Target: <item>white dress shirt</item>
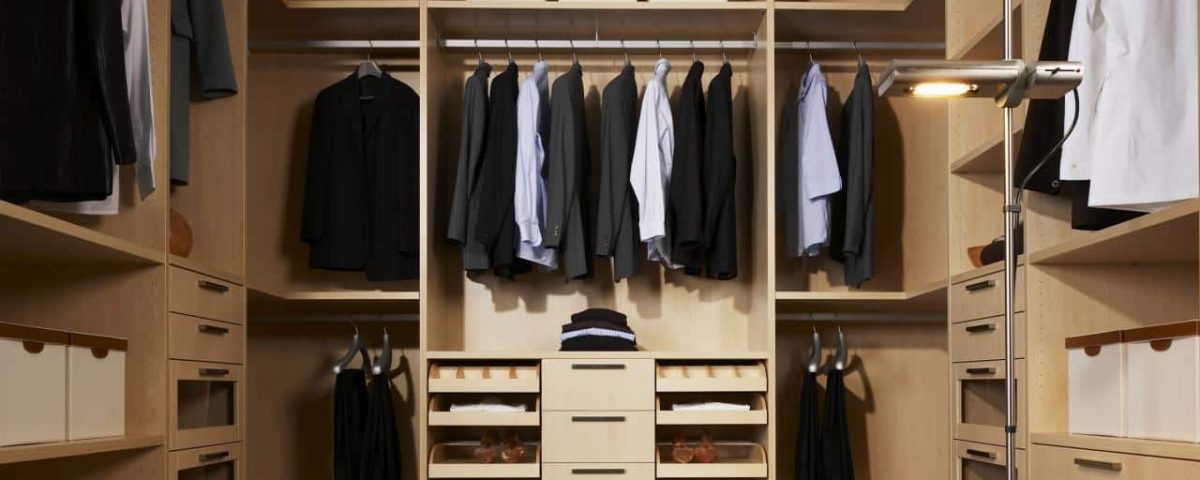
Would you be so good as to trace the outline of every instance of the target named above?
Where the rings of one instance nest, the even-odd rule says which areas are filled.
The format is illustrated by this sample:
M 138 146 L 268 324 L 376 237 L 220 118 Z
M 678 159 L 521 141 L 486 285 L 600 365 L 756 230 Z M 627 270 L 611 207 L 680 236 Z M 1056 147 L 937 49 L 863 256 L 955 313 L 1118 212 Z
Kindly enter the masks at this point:
M 548 269 L 555 269 L 557 265 L 556 250 L 542 246 L 542 230 L 545 224 L 546 208 L 546 185 L 541 173 L 545 157 L 544 140 L 547 136 L 549 104 L 548 99 L 547 62 L 539 62 L 534 65 L 533 71 L 520 88 L 517 100 L 517 149 L 514 197 L 514 219 L 518 227 L 517 256 L 540 265 Z
M 831 218 L 829 196 L 841 190 L 842 184 L 826 111 L 828 87 L 819 65 L 814 63 L 803 78 L 798 99 L 799 157 L 798 179 L 799 209 L 799 244 L 792 247 L 802 250 L 790 253 L 795 256 L 815 256 L 819 254 L 822 246 L 828 245 Z
M 681 268 L 670 261 L 670 249 L 667 237 L 666 215 L 674 150 L 673 118 L 664 79 L 671 68 L 669 63 L 664 57 L 656 63 L 653 76 L 646 85 L 640 112 L 630 173 L 630 184 L 638 200 L 639 229 L 641 240 L 646 243 L 649 260 L 661 262 L 671 268 Z
M 1120 1 L 1080 0 L 1073 22 L 1069 59 L 1084 62 L 1084 80 L 1079 89 L 1080 99 L 1079 122 L 1073 135 L 1064 143 L 1060 175 L 1066 180 L 1091 180 L 1089 206 L 1152 212 L 1176 201 L 1200 196 L 1200 155 L 1197 58 L 1197 3 L 1193 0 Z M 1065 124 L 1069 129 L 1074 112 L 1073 98 L 1067 95 Z

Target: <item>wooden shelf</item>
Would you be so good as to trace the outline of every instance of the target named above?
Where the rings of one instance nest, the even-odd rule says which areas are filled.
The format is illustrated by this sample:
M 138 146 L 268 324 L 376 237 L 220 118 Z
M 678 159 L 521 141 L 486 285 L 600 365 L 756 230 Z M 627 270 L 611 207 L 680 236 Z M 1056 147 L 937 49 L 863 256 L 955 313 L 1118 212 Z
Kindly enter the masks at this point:
M 1001 133 L 984 145 L 963 155 L 950 164 L 950 172 L 956 174 L 1002 174 L 1004 154 L 1003 149 L 1003 134 Z M 1013 133 L 1013 146 L 1019 146 L 1023 135 L 1023 126 L 1019 126 Z
M 656 416 L 656 424 L 664 425 L 764 425 L 768 423 L 766 398 L 761 394 L 756 393 L 736 399 L 729 399 L 722 397 L 714 397 L 710 394 L 688 396 L 684 398 L 676 394 L 660 395 L 656 400 L 657 409 Z M 678 403 L 709 401 L 713 400 L 734 403 L 748 403 L 751 408 L 745 411 L 721 410 L 689 410 L 679 411 L 673 410 L 672 406 Z
M 776 14 L 776 41 L 801 41 L 810 40 L 835 41 L 945 43 L 944 3 L 940 0 L 865 0 L 861 1 L 778 1 L 774 3 Z M 907 56 L 933 56 L 937 58 L 945 58 L 940 51 L 906 52 Z M 882 52 L 889 56 L 894 52 Z
M 907 313 L 920 312 L 944 312 L 946 307 L 947 281 L 942 280 L 915 287 L 912 291 L 896 292 L 849 291 L 799 291 L 776 292 L 777 311 L 783 313 L 796 313 L 887 312 Z
M 0 259 L 0 263 L 23 264 L 113 264 L 146 265 L 162 264 L 166 257 L 165 253 L 142 246 L 11 203 L 0 201 Z
M 1136 439 L 1081 435 L 1076 435 L 1061 433 L 1033 433 L 1030 440 L 1035 444 L 1135 455 L 1179 459 L 1193 461 L 1200 461 L 1200 444 Z
M 288 8 L 305 9 L 418 9 L 420 5 L 419 0 L 281 0 Z
M 540 425 L 540 399 L 536 397 L 532 398 L 526 397 L 523 401 L 527 408 L 526 412 L 454 412 L 450 411 L 452 400 L 445 395 L 433 395 L 429 403 L 428 424 L 433 427 L 456 426 L 516 427 Z M 477 395 L 474 401 L 480 400 Z
M 245 285 L 245 276 L 239 274 L 222 270 L 192 259 L 172 254 L 169 257 L 170 264 L 190 271 L 227 281 L 240 285 Z
M 427 388 L 430 393 L 536 393 L 540 391 L 540 368 L 537 364 L 525 365 L 445 365 L 435 364 L 430 367 Z
M 673 447 L 669 444 L 658 444 L 657 467 L 657 478 L 764 478 L 768 476 L 766 454 L 762 446 L 749 442 L 741 443 L 729 442 L 727 443 L 713 443 L 717 450 L 717 460 L 712 463 L 699 463 L 695 462 L 683 464 L 674 461 L 671 453 Z
M 455 9 L 508 10 L 516 9 L 523 10 L 756 10 L 765 11 L 767 3 L 760 1 L 628 1 L 541 1 L 519 0 L 430 0 L 428 4 L 430 9 Z
M 1200 249 L 1200 199 L 1184 201 L 1177 205 L 1099 231 L 1082 234 L 1071 240 L 1030 254 L 1030 261 L 1035 264 L 1107 264 L 1130 263 L 1196 263 Z
M 434 478 L 538 478 L 540 474 L 540 449 L 537 444 L 525 443 L 526 451 L 524 461 L 517 463 L 505 463 L 497 452 L 495 461 L 491 463 L 480 463 L 473 458 L 473 452 L 479 442 L 455 442 L 435 445 L 429 455 L 428 476 Z
M 990 8 L 986 5 L 980 6 L 972 2 L 972 14 L 984 14 L 990 16 L 978 31 L 974 32 L 962 45 L 948 53 L 947 58 L 953 60 L 994 60 L 1003 58 L 1003 16 L 1000 8 Z M 1022 0 L 1012 0 L 1014 27 L 1013 25 L 1014 51 L 1019 53 L 1021 49 L 1020 42 L 1022 38 L 1021 29 L 1022 22 L 1021 15 Z
M 43 460 L 61 459 L 95 454 L 155 448 L 164 445 L 164 437 L 160 435 L 144 435 L 55 443 L 4 447 L 0 447 L 0 465 Z
M 661 392 L 763 392 L 767 390 L 767 376 L 764 364 L 760 362 L 749 364 L 659 364 L 656 368 L 657 372 L 656 391 Z
M 688 360 L 763 360 L 769 357 L 768 352 L 754 351 L 718 351 L 712 352 L 666 351 L 651 351 L 644 350 L 633 352 L 609 352 L 517 351 L 428 351 L 425 356 L 431 360 L 527 360 L 552 359 L 639 359 Z
M 950 283 L 953 284 L 959 283 L 1002 271 L 1004 268 L 1004 264 L 1002 261 L 976 268 L 956 274 L 951 277 Z M 1027 257 L 1023 254 L 1018 257 L 1017 266 L 1024 265 Z
M 852 2 L 842 1 L 776 1 L 775 6 L 776 10 L 817 11 L 854 11 L 877 12 L 901 12 L 907 10 L 915 0 L 884 1 L 877 0 L 873 1 L 856 1 Z

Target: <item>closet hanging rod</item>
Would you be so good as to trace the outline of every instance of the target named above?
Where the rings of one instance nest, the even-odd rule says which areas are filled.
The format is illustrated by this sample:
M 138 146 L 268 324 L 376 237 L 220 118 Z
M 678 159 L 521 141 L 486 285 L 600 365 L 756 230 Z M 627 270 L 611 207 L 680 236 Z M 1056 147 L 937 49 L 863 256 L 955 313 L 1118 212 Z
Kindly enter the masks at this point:
M 848 313 L 814 313 L 783 313 L 777 314 L 776 321 L 786 321 L 824 323 L 904 323 L 945 322 L 945 314 L 931 313 L 876 313 L 870 312 Z
M 794 41 L 790 42 L 783 41 L 775 43 L 776 49 L 793 50 L 804 50 L 827 51 L 837 50 L 856 51 L 945 51 L 945 44 L 937 42 L 861 42 L 839 41 Z
M 253 41 L 248 43 L 251 51 L 261 50 L 265 51 L 288 50 L 312 50 L 317 49 L 340 50 L 383 50 L 416 49 L 420 47 L 420 40 L 304 40 L 300 41 Z
M 521 49 L 562 50 L 566 51 L 577 50 L 647 50 L 651 51 L 664 50 L 708 50 L 712 51 L 729 50 L 747 50 L 757 48 L 758 44 L 756 39 L 742 40 L 608 40 L 586 39 L 575 40 L 513 39 L 441 39 L 440 44 L 443 49 L 485 49 L 512 50 Z

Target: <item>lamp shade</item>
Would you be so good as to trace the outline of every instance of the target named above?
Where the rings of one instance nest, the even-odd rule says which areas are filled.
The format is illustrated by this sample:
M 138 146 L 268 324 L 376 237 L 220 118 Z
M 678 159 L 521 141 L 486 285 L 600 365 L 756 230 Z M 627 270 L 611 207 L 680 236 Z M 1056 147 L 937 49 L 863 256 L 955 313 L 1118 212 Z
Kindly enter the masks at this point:
M 1059 98 L 1075 88 L 1082 79 L 1083 69 L 1079 62 L 1042 62 L 1028 64 L 1020 60 L 981 61 L 917 60 L 893 60 L 883 74 L 878 89 L 879 96 L 953 97 L 1002 99 L 1006 101 L 1019 101 L 1026 98 L 1045 99 Z

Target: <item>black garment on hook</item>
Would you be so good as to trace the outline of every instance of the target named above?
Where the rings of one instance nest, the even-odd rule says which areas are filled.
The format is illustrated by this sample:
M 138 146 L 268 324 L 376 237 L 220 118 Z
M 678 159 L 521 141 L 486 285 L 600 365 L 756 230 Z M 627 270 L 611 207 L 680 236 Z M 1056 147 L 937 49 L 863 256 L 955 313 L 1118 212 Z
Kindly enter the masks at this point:
M 590 198 L 588 177 L 590 163 L 581 66 L 575 63 L 569 70 L 554 81 L 551 91 L 550 135 L 544 168 L 547 180 L 546 230 L 543 235 L 543 244 L 558 251 L 560 267 L 568 280 L 592 277 L 591 238 L 587 231 L 590 226 L 586 199 Z
M 636 272 L 642 260 L 639 247 L 640 243 L 637 227 L 637 201 L 629 182 L 630 172 L 638 125 L 638 94 L 633 65 L 627 64 L 618 75 L 603 89 L 601 121 L 601 168 L 600 191 L 596 227 L 596 255 L 602 257 L 613 257 L 613 275 L 615 282 L 632 277 Z
M 529 263 L 517 257 L 514 239 L 518 236 L 514 216 L 514 196 L 516 172 L 517 140 L 517 123 L 518 67 L 516 63 L 509 63 L 505 70 L 494 78 L 492 83 L 485 151 L 478 181 L 479 211 L 475 240 L 489 253 L 491 265 L 496 275 L 512 279 L 516 274 L 530 271 Z
M 824 426 L 822 434 L 823 480 L 854 480 L 853 460 L 847 423 L 846 400 L 844 381 L 844 371 L 835 369 L 831 369 L 827 374 L 825 403 Z
M 704 156 L 706 114 L 702 83 L 704 64 L 697 61 L 692 64 L 686 76 L 679 95 L 678 114 L 675 118 L 675 144 L 670 187 L 670 206 L 667 211 L 668 232 L 672 246 L 671 255 L 672 262 L 683 266 L 688 275 L 700 275 L 705 265 L 705 256 L 703 160 Z
M 490 269 L 490 257 L 484 247 L 475 241 L 479 210 L 478 184 L 485 148 L 488 106 L 488 79 L 492 68 L 480 58 L 480 63 L 473 74 L 465 83 L 460 126 L 461 130 L 455 185 L 446 237 L 451 244 L 461 247 L 463 269 L 467 271 L 480 271 Z
M 731 66 L 726 62 L 709 84 L 708 94 L 703 174 L 705 220 L 703 228 L 706 235 L 707 258 L 706 275 L 710 278 L 728 280 L 737 277 L 737 255 L 736 186 L 737 162 L 733 148 Z
M 834 259 L 844 264 L 844 284 L 856 287 L 871 279 L 874 273 L 874 209 L 873 192 L 874 170 L 874 110 L 875 94 L 868 65 L 860 63 L 852 91 L 844 105 L 840 147 L 837 154 L 839 167 L 843 182 L 843 190 L 833 196 L 830 252 Z
M 358 369 L 347 369 L 337 373 L 335 382 L 333 414 L 334 448 L 334 480 L 360 480 L 360 460 L 363 455 L 363 444 L 368 406 L 365 371 Z
M 363 446 L 363 453 L 361 467 L 361 480 L 397 480 L 401 478 L 401 467 L 400 449 L 390 381 L 387 372 L 373 375 L 369 393 L 369 402 Z
M 816 373 L 805 370 L 800 400 L 799 423 L 794 463 L 794 480 L 824 480 L 822 464 L 823 463 L 821 430 L 822 426 L 818 402 L 818 386 Z

